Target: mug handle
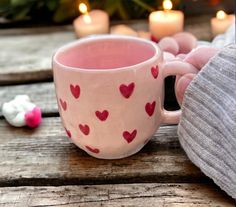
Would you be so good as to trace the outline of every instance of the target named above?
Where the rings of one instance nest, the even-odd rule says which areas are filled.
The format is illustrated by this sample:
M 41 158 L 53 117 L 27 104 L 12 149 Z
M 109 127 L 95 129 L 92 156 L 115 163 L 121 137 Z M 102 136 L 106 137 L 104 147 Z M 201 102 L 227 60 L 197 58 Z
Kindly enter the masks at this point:
M 189 73 L 195 73 L 195 75 L 198 71 L 194 66 L 186 62 L 180 61 L 181 60 L 177 60 L 175 61 L 167 62 L 163 62 L 161 65 L 162 75 L 163 73 L 163 78 L 164 80 L 167 76 L 178 75 L 183 75 Z M 168 111 L 163 108 L 162 115 L 163 120 L 162 122 L 166 124 L 178 124 L 180 119 L 181 114 L 181 110 L 172 111 Z

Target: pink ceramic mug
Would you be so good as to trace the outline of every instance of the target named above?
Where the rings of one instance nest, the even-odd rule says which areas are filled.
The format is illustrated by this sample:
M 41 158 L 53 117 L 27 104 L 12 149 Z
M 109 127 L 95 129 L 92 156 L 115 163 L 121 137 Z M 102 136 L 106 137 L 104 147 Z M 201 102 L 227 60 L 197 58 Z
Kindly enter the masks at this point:
M 130 156 L 140 150 L 147 142 L 155 132 L 161 123 L 177 123 L 180 115 L 180 111 L 170 112 L 163 109 L 164 85 L 164 77 L 171 75 L 180 75 L 190 72 L 195 72 L 195 69 L 183 66 L 179 63 L 173 62 L 167 64 L 163 63 L 163 56 L 157 45 L 153 42 L 134 37 L 113 35 L 103 35 L 101 36 L 84 38 L 69 44 L 59 49 L 53 57 L 53 65 L 54 79 L 60 115 L 64 126 L 67 133 L 74 143 L 89 154 L 97 158 L 114 159 Z

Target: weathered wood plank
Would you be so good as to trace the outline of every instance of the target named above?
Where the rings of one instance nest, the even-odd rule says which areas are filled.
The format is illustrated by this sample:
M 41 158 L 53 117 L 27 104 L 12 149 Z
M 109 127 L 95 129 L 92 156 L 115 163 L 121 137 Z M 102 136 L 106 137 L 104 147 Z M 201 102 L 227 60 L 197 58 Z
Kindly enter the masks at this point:
M 209 181 L 189 160 L 183 151 L 179 146 L 179 142 L 177 141 L 176 126 L 164 126 L 156 133 L 152 141 L 137 154 L 128 158 L 119 160 L 99 160 L 91 157 L 71 143 L 66 136 L 61 126 L 59 118 L 44 118 L 42 125 L 39 128 L 32 130 L 24 128 L 17 129 L 10 126 L 3 120 L 0 120 L 0 186 L 33 185 L 43 185 L 80 184 L 109 183 L 132 182 L 179 182 L 183 181 L 194 182 Z
M 51 61 L 52 56 L 56 49 L 64 44 L 73 40 L 75 35 L 71 32 L 54 32 L 56 33 L 37 34 L 29 35 L 7 36 L 1 36 L 0 43 L 1 47 L 0 60 L 0 83 L 18 82 L 31 81 L 47 80 L 52 78 Z
M 5 207 L 9 206 L 14 207 L 20 207 L 25 206 L 34 207 L 39 206 L 43 207 L 50 206 L 66 206 L 70 207 L 77 206 L 84 207 L 109 206 L 116 207 L 120 206 L 151 207 L 214 207 L 235 207 L 234 200 L 230 198 L 215 185 L 195 184 L 139 184 L 105 185 L 73 186 L 47 187 L 14 187 L 0 188 L 0 206 Z
M 51 60 L 52 56 L 56 49 L 62 45 L 75 39 L 75 35 L 71 26 L 63 27 L 23 29 L 13 29 L 0 31 L 0 43 L 1 47 L 0 58 L 0 84 L 18 83 L 27 82 L 47 80 L 52 79 Z M 186 21 L 186 31 L 189 31 L 196 35 L 200 39 L 209 40 L 211 36 L 210 31 L 209 16 L 201 16 L 203 17 L 191 18 Z M 121 22 L 127 24 L 135 29 L 148 30 L 147 19 L 142 21 L 137 21 Z
M 12 36 L 25 35 L 42 34 L 46 34 L 58 32 L 71 32 L 72 30 L 72 25 L 64 25 L 62 26 L 55 26 L 33 27 L 15 28 L 1 29 L 0 32 L 0 36 Z
M 29 95 L 29 96 L 33 102 L 41 108 L 44 115 L 58 114 L 58 109 L 56 101 L 54 86 L 53 81 L 48 83 L 27 84 L 25 85 L 5 86 L 1 86 L 0 88 L 0 110 L 2 106 L 2 104 L 5 102 L 9 101 L 15 97 L 16 95 L 25 94 Z M 0 111 L 0 118 L 2 115 L 1 109 Z

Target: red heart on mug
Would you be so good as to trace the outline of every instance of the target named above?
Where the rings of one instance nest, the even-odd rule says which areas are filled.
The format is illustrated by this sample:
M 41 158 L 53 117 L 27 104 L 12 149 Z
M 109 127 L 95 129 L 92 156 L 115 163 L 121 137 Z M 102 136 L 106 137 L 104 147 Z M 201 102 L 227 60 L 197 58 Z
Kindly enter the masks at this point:
M 132 95 L 135 85 L 133 82 L 128 85 L 126 85 L 124 84 L 120 85 L 120 89 L 119 87 L 121 94 L 126 98 L 128 98 Z
M 66 111 L 67 107 L 67 102 L 62 100 L 63 99 L 58 100 L 60 101 L 60 104 L 64 111 Z
M 109 114 L 110 113 L 106 110 L 102 111 L 104 112 L 96 111 L 95 113 L 97 117 L 98 118 L 102 121 L 105 121 L 107 118 Z
M 133 141 L 137 134 L 137 130 L 135 128 L 135 131 L 134 129 L 132 133 L 131 133 L 127 131 L 124 131 L 123 134 L 124 139 L 129 143 Z
M 151 116 L 153 115 L 155 109 L 156 103 L 154 100 L 152 103 L 147 103 L 145 107 L 145 109 L 148 115 Z
M 151 69 L 152 76 L 156 79 L 157 78 L 159 73 L 159 69 L 158 66 L 153 66 Z
M 100 152 L 99 149 L 90 147 L 91 146 L 85 146 L 88 150 L 94 153 L 99 153 Z
M 90 129 L 88 125 L 84 124 L 85 125 L 79 124 L 79 127 L 81 131 L 84 135 L 88 135 L 90 131 Z
M 70 139 L 71 137 L 71 132 L 65 128 L 66 134 L 67 134 Z
M 79 85 L 75 85 L 75 86 L 71 84 L 70 87 L 71 92 L 73 96 L 77 99 L 79 98 L 80 94 L 80 86 Z

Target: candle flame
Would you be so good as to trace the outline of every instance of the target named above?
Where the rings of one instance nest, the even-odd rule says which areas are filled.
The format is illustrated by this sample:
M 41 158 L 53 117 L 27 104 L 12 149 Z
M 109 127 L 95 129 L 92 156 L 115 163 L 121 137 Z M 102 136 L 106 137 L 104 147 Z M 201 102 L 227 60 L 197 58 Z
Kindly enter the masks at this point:
M 84 23 L 90 24 L 92 22 L 91 18 L 88 14 L 84 14 L 86 15 L 83 15 L 83 20 L 86 22 Z
M 92 22 L 91 18 L 88 13 L 88 9 L 86 4 L 84 3 L 80 3 L 78 7 L 79 11 L 83 14 L 83 19 L 85 23 L 90 24 Z
M 83 14 L 87 14 L 88 12 L 88 11 L 87 7 L 85 3 L 80 3 L 78 7 L 79 11 Z
M 226 14 L 223 10 L 219 10 L 221 11 L 218 11 L 216 15 L 217 19 L 225 19 L 226 18 Z
M 163 2 L 163 6 L 164 10 L 171 10 L 173 6 L 172 2 L 170 1 L 172 0 L 164 0 Z

